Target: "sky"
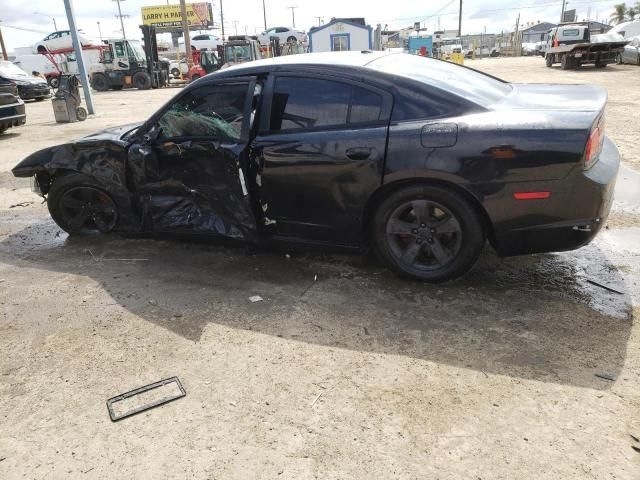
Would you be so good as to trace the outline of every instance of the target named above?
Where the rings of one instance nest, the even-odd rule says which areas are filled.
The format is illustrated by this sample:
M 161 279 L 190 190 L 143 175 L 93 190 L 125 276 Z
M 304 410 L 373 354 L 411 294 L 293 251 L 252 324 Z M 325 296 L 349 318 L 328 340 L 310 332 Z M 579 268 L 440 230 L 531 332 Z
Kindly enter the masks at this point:
M 457 29 L 459 0 L 436 0 L 420 2 L 415 0 L 376 1 L 372 0 L 265 0 L 268 26 L 293 26 L 290 6 L 295 6 L 295 27 L 305 31 L 321 22 L 328 22 L 333 17 L 364 17 L 367 23 L 374 27 L 378 24 L 393 29 L 409 26 L 418 21 L 431 32 L 440 29 Z M 487 32 L 513 31 L 519 13 L 521 26 L 540 21 L 558 22 L 562 6 L 562 0 L 463 0 L 463 15 L 462 26 L 463 34 Z M 59 31 L 68 28 L 63 0 L 31 0 L 24 3 L 13 0 L 0 0 L 0 25 L 8 52 L 17 47 L 30 46 L 54 30 L 51 17 L 55 17 Z M 103 37 L 121 37 L 121 32 L 115 0 L 73 0 L 77 25 L 90 38 L 99 39 L 98 21 Z M 254 34 L 264 31 L 262 0 L 213 0 L 214 19 L 219 22 L 221 1 L 223 5 L 225 29 L 225 34 Z M 121 0 L 122 15 L 130 15 L 124 20 L 127 38 L 140 38 L 141 6 L 178 3 L 178 0 Z M 613 11 L 613 6 L 622 0 L 569 0 L 567 9 L 576 8 L 579 20 L 590 18 L 606 22 Z

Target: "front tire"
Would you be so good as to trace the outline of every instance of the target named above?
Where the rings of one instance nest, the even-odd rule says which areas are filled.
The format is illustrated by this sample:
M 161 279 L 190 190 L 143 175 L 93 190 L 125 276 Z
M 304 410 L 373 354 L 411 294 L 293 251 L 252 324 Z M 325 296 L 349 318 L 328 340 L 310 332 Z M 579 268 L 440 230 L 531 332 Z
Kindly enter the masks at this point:
M 423 186 L 418 185 L 404 188 L 393 193 L 381 202 L 374 215 L 371 232 L 373 249 L 386 266 L 399 275 L 428 282 L 440 282 L 460 277 L 470 270 L 477 260 L 485 244 L 485 235 L 481 219 L 470 202 L 457 192 L 438 186 Z
M 143 71 L 138 71 L 133 77 L 133 83 L 134 87 L 140 90 L 149 90 L 152 86 L 151 77 L 148 73 Z
M 92 82 L 92 86 L 94 90 L 101 92 L 107 91 L 110 86 L 110 82 L 106 75 L 100 73 L 96 73 L 93 77 Z
M 553 54 L 547 54 L 545 58 L 546 66 L 550 68 L 553 66 Z
M 115 229 L 119 218 L 116 204 L 112 197 L 92 178 L 82 174 L 73 173 L 57 178 L 54 182 L 48 194 L 47 201 L 49 211 L 53 219 L 60 228 L 70 234 L 82 234 L 86 235 L 110 232 Z

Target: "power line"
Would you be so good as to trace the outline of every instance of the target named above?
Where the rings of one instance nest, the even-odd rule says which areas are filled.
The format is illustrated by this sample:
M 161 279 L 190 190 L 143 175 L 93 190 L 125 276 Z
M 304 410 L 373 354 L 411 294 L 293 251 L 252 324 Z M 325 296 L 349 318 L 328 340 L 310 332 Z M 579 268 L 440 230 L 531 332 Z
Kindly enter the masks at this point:
M 514 7 L 491 9 L 481 9 L 473 11 L 472 14 L 483 13 L 490 13 L 502 11 L 513 11 L 523 9 L 536 9 L 544 7 L 557 6 L 561 6 L 562 2 L 560 1 L 549 3 L 531 4 Z M 443 7 L 434 13 L 426 16 L 397 17 L 395 18 L 387 19 L 387 21 L 400 21 L 407 20 L 407 21 L 420 19 L 422 21 L 440 16 L 445 16 L 458 15 L 459 10 L 443 13 L 439 13 L 457 0 L 452 0 Z M 571 2 L 572 5 L 584 5 L 602 3 L 609 3 L 613 0 L 588 0 L 586 1 Z

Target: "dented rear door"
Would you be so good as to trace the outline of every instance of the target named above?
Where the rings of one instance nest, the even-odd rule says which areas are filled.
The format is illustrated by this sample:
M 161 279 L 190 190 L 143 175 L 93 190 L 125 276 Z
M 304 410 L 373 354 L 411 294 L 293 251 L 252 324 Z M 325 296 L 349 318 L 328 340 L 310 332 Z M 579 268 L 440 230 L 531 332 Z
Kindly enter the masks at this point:
M 249 141 L 249 132 L 255 106 L 254 95 L 256 83 L 255 77 L 238 80 L 209 83 L 194 89 L 189 89 L 179 96 L 157 116 L 150 129 L 151 136 L 157 138 L 132 145 L 129 151 L 128 162 L 129 181 L 134 191 L 143 231 L 185 232 L 220 235 L 252 241 L 255 237 L 256 223 L 246 185 L 245 170 Z

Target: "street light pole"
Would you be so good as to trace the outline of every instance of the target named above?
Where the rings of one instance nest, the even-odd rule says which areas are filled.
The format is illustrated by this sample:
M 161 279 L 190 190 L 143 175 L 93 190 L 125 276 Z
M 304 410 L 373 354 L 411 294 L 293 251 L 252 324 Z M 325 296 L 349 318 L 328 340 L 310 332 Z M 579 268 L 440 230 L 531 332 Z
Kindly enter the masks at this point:
M 53 22 L 55 31 L 58 31 L 56 22 L 55 17 L 39 12 L 33 12 L 34 14 L 44 16 L 48 18 Z
M 286 8 L 292 9 L 291 10 L 292 14 L 292 27 L 295 28 L 295 9 L 299 7 L 297 6 L 290 6 Z
M 75 51 L 76 58 L 83 88 L 84 95 L 87 108 L 89 114 L 95 114 L 91 89 L 89 84 L 90 80 L 85 67 L 85 63 L 81 44 L 79 39 L 71 0 L 64 0 L 64 2 L 69 28 L 71 34 L 73 47 Z
M 462 21 L 462 8 L 463 0 L 460 0 L 459 15 L 459 20 L 458 37 L 462 37 L 461 29 Z

